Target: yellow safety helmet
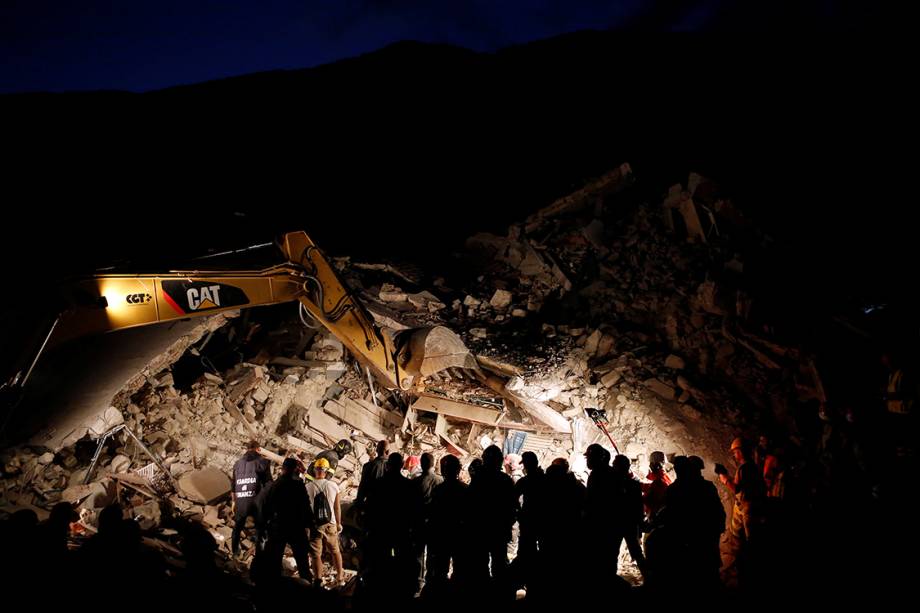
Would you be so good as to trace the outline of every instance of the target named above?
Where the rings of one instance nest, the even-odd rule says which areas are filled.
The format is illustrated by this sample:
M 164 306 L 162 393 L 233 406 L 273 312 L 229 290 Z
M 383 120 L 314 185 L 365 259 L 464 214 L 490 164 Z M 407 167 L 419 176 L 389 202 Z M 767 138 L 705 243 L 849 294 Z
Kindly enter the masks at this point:
M 736 449 L 743 449 L 744 447 L 744 441 L 740 437 L 734 439 L 731 444 L 730 450 L 733 451 Z
M 318 458 L 314 463 L 314 469 L 318 469 L 329 470 L 330 468 L 330 464 L 326 458 Z

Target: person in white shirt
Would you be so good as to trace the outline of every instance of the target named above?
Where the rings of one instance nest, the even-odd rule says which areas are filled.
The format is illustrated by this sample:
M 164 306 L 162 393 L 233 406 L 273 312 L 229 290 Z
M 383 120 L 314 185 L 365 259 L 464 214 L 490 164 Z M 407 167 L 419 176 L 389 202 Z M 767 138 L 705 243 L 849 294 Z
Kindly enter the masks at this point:
M 340 494 L 338 484 L 328 478 L 330 464 L 326 458 L 318 458 L 313 465 L 315 479 L 306 486 L 313 512 L 316 529 L 312 531 L 310 544 L 313 561 L 314 582 L 321 585 L 324 569 L 322 559 L 324 546 L 332 556 L 336 571 L 337 583 L 340 586 L 344 584 L 344 574 L 342 557 L 339 545 L 339 535 L 342 531 Z

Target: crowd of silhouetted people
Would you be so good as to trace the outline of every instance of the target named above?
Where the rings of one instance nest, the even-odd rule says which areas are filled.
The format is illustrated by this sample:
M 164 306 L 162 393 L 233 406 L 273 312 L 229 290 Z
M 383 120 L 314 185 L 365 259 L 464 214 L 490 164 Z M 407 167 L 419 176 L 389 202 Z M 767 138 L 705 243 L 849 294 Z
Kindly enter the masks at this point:
M 854 575 L 838 573 L 859 551 L 863 534 L 827 513 L 827 505 L 842 501 L 825 497 L 814 471 L 862 456 L 859 445 L 851 445 L 829 460 L 826 455 L 838 434 L 829 424 L 818 439 L 803 439 L 811 454 L 795 456 L 792 444 L 778 445 L 763 436 L 756 443 L 738 437 L 729 445 L 735 467 L 706 467 L 700 457 L 650 454 L 647 474 L 636 476 L 629 458 L 592 443 L 584 452 L 589 477 L 584 482 L 571 471 L 567 459 L 557 457 L 544 470 L 533 452 L 512 457 L 493 444 L 465 467 L 455 455 L 408 457 L 390 451 L 387 441 L 378 442 L 375 457 L 363 465 L 357 494 L 351 509 L 344 514 L 334 473 L 338 461 L 352 451 L 348 440 L 317 456 L 307 467 L 295 457 L 284 460 L 277 479 L 253 440 L 234 468 L 232 552 L 237 553 L 244 532 L 251 536 L 255 553 L 250 570 L 253 587 L 217 566 L 217 542 L 211 531 L 195 521 L 175 522 L 178 566 L 144 540 L 139 523 L 128 518 L 117 501 L 101 510 L 88 530 L 71 503 L 59 502 L 43 522 L 33 510 L 20 510 L 0 522 L 0 540 L 5 546 L 2 574 L 7 585 L 30 590 L 47 608 L 122 601 L 139 610 L 181 605 L 237 610 L 272 609 L 300 600 L 329 609 L 370 609 L 385 604 L 408 607 L 473 608 L 565 606 L 745 594 L 766 596 L 794 592 L 806 585 Z M 357 527 L 359 572 L 346 590 L 340 536 L 346 523 Z M 630 557 L 642 579 L 638 588 L 622 578 L 621 549 Z M 285 578 L 281 562 L 287 548 L 291 549 L 301 581 Z M 331 558 L 336 574 L 334 590 L 323 589 L 324 554 Z M 893 458 L 912 453 L 913 441 L 902 435 L 888 454 Z M 906 396 L 892 383 L 887 402 L 906 402 Z M 704 476 L 712 470 L 722 485 L 726 506 L 715 483 Z M 817 567 L 843 552 L 838 566 Z M 865 483 L 871 500 L 877 493 L 871 479 Z

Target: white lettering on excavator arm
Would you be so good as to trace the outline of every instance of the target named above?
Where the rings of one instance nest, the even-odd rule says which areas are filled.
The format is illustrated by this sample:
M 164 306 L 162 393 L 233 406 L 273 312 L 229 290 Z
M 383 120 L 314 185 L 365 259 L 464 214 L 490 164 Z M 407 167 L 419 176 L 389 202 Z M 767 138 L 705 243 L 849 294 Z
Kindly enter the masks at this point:
M 190 310 L 197 310 L 201 305 L 207 301 L 211 302 L 215 306 L 220 306 L 219 291 L 221 286 L 217 285 L 212 285 L 199 288 L 192 287 L 187 290 L 187 295 L 188 305 Z

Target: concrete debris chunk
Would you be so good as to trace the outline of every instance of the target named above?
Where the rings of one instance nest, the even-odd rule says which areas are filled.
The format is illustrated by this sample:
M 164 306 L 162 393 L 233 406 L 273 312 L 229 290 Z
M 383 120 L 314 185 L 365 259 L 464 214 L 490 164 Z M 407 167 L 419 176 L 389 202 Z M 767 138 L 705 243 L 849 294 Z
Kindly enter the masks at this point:
M 429 412 L 492 426 L 497 425 L 503 416 L 501 411 L 430 395 L 423 394 L 412 404 L 412 408 L 417 411 Z
M 437 296 L 427 291 L 423 291 L 415 294 L 408 294 L 407 298 L 408 302 L 418 309 L 427 309 L 430 303 L 441 303 Z
M 511 304 L 513 296 L 511 292 L 503 289 L 497 289 L 490 300 L 491 306 L 497 309 L 505 309 Z
M 664 399 L 669 400 L 675 399 L 675 389 L 671 386 L 656 378 L 645 380 L 644 384 L 648 389 Z
M 109 470 L 114 473 L 122 473 L 126 472 L 130 469 L 131 461 L 127 456 L 121 455 L 116 455 L 111 461 L 109 465 Z
M 622 373 L 616 370 L 613 370 L 601 377 L 600 381 L 602 385 L 606 388 L 611 388 L 617 384 L 622 378 Z
M 108 407 L 88 428 L 90 435 L 97 437 L 101 436 L 116 426 L 124 423 L 124 418 L 120 410 L 114 407 Z
M 184 474 L 178 481 L 180 493 L 189 500 L 203 504 L 212 504 L 229 495 L 231 488 L 231 483 L 227 475 L 216 468 L 207 467 Z
M 381 301 L 386 302 L 406 302 L 408 299 L 408 295 L 399 288 L 389 284 L 384 284 L 378 294 Z

